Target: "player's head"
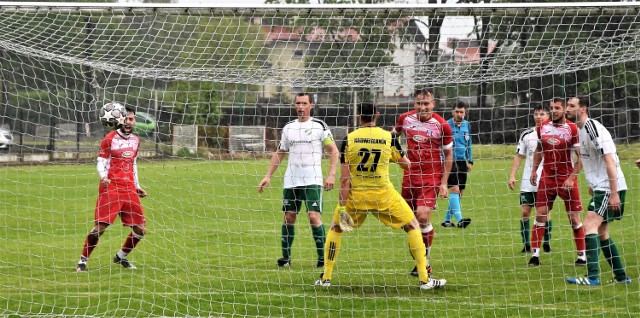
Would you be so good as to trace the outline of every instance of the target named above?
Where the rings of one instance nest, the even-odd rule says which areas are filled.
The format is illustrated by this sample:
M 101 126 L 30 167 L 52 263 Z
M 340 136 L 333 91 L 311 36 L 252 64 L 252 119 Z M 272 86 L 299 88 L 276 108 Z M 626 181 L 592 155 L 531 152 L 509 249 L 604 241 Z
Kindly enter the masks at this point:
M 379 115 L 376 108 L 374 104 L 370 102 L 362 102 L 364 103 L 360 104 L 359 110 L 359 114 L 360 120 L 362 125 L 372 123 L 375 125 L 375 121 L 376 121 Z
M 124 124 L 119 127 L 122 132 L 126 134 L 129 134 L 133 132 L 133 127 L 134 127 L 136 123 L 135 116 L 135 108 L 131 106 L 127 105 L 125 108 L 127 113 L 124 122 Z
M 295 107 L 296 113 L 299 119 L 308 119 L 311 115 L 311 111 L 314 107 L 313 98 L 310 94 L 306 93 L 298 93 L 295 98 Z
M 452 117 L 454 122 L 457 123 L 461 123 L 463 119 L 464 119 L 466 115 L 467 107 L 465 103 L 461 101 L 459 101 L 453 106 L 452 111 Z
M 436 103 L 432 89 L 416 89 L 414 93 L 414 109 L 416 110 L 418 117 L 421 121 L 429 120 L 432 116 Z
M 575 96 L 577 97 L 570 98 L 567 103 L 566 112 L 566 116 L 569 120 L 576 121 L 583 121 L 588 115 L 588 110 L 590 106 L 590 101 L 588 96 Z
M 550 106 L 550 117 L 553 123 L 556 124 L 560 124 L 564 123 L 565 119 L 565 103 L 564 99 L 556 97 L 557 98 L 553 98 L 549 104 Z
M 548 108 L 541 104 L 538 104 L 538 105 L 534 107 L 533 114 L 534 121 L 537 125 L 549 119 L 549 112 Z

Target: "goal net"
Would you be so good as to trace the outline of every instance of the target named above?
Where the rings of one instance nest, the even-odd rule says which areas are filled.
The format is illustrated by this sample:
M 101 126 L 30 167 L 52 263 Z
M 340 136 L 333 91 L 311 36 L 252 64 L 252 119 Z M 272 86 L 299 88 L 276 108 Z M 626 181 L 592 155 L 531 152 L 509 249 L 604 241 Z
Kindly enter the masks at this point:
M 640 316 L 640 252 L 636 237 L 639 175 L 635 162 L 640 156 L 640 24 L 638 3 L 449 4 L 262 5 L 244 8 L 241 0 L 236 7 L 209 7 L 174 4 L 0 3 L 0 202 L 0 243 L 3 247 L 0 275 L 0 316 L 392 316 L 396 317 L 521 316 Z M 458 101 L 468 106 L 474 162 L 461 203 L 463 216 L 473 221 L 466 229 L 441 227 L 449 201 L 441 198 L 430 219 L 436 231 L 430 257 L 434 277 L 448 279 L 444 288 L 423 292 L 409 272 L 414 267 L 404 232 L 391 230 L 371 217 L 356 231 L 342 235 L 341 250 L 329 289 L 312 286 L 320 273 L 314 236 L 303 206 L 296 223 L 289 267 L 277 267 L 276 260 L 281 257 L 283 186 L 286 157 L 262 194 L 256 188 L 266 173 L 285 124 L 297 118 L 293 100 L 298 93 L 309 92 L 314 102 L 313 115 L 330 126 L 338 144 L 357 124 L 355 113 L 361 101 L 375 102 L 381 114 L 378 125 L 390 130 L 402 113 L 413 109 L 413 91 L 419 88 L 432 88 L 437 102 L 436 111 L 447 120 Z M 632 284 L 606 284 L 614 276 L 606 259 L 600 257 L 600 286 L 567 285 L 566 277 L 583 277 L 588 269 L 574 266 L 576 247 L 561 199 L 552 208 L 551 253 L 541 253 L 541 267 L 527 267 L 530 254 L 522 253 L 520 194 L 507 186 L 518 135 L 533 124 L 532 109 L 553 99 L 587 94 L 591 100 L 590 116 L 602 122 L 613 135 L 628 185 L 624 218 L 608 227 Z M 138 267 L 131 271 L 111 261 L 130 231 L 119 219 L 104 233 L 89 260 L 86 274 L 74 271 L 87 233 L 92 228 L 99 178 L 94 164 L 99 145 L 106 132 L 97 117 L 101 105 L 113 101 L 136 107 L 136 132 L 143 139 L 138 161 L 140 183 L 149 195 L 142 200 L 148 233 L 127 258 Z M 328 229 L 337 200 L 337 190 L 324 192 L 323 222 Z M 393 184 L 399 191 L 403 172 L 395 166 L 390 170 Z M 584 176 L 579 177 L 584 208 L 590 199 Z M 330 161 L 325 157 L 325 176 Z

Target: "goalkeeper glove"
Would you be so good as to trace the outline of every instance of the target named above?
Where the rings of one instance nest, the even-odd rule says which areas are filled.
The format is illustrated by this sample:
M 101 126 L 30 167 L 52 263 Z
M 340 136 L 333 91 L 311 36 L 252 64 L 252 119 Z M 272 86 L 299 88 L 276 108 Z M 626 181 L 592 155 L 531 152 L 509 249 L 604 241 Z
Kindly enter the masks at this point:
M 339 224 L 340 229 L 346 232 L 349 232 L 353 230 L 354 223 L 352 218 L 351 217 L 347 212 L 345 206 L 340 206 L 339 204 L 336 208 L 336 212 L 338 212 L 339 216 Z

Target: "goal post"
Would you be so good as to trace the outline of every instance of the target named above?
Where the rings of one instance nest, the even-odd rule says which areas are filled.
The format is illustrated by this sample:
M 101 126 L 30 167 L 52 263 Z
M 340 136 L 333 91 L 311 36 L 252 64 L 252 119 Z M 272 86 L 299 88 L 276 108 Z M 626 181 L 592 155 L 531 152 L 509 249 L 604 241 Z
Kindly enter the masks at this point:
M 0 244 L 5 248 L 0 266 L 0 315 L 39 316 L 491 316 L 639 316 L 640 248 L 636 239 L 639 174 L 635 162 L 640 156 L 640 2 L 427 4 L 422 1 L 368 4 L 264 4 L 249 6 L 240 1 L 235 5 L 176 4 L 0 2 L 0 201 Z M 449 281 L 443 290 L 419 291 L 417 279 L 408 274 L 414 266 L 403 231 L 391 231 L 371 216 L 357 231 L 342 234 L 341 251 L 329 289 L 312 286 L 318 277 L 316 240 L 303 207 L 297 218 L 290 268 L 275 266 L 281 256 L 283 188 L 286 161 L 282 162 L 263 193 L 257 191 L 287 123 L 298 118 L 293 102 L 298 93 L 307 92 L 314 98 L 313 116 L 327 123 L 339 147 L 343 138 L 357 127 L 356 107 L 363 101 L 376 103 L 381 115 L 377 124 L 389 131 L 402 113 L 413 109 L 413 92 L 421 87 L 433 89 L 437 104 L 435 111 L 447 120 L 458 101 L 468 106 L 474 162 L 461 203 L 463 214 L 474 221 L 465 229 L 440 227 L 449 200 L 440 199 L 430 218 L 436 234 L 429 256 L 434 276 Z M 551 253 L 542 253 L 542 267 L 530 268 L 522 250 L 520 192 L 508 190 L 507 184 L 519 134 L 533 125 L 532 109 L 555 98 L 565 99 L 580 95 L 590 96 L 590 116 L 602 122 L 614 138 L 628 185 L 624 218 L 608 226 L 633 284 L 596 286 L 586 289 L 565 284 L 566 277 L 586 275 L 586 268 L 572 266 L 577 253 L 561 199 L 552 208 Z M 74 273 L 84 239 L 92 226 L 99 179 L 94 160 L 105 131 L 97 115 L 101 105 L 113 101 L 136 108 L 136 132 L 143 139 L 138 164 L 140 183 L 149 194 L 142 202 L 147 220 L 147 235 L 128 257 L 139 268 L 130 272 L 111 262 L 130 230 L 117 222 L 105 232 L 90 259 L 87 273 Z M 323 191 L 323 221 L 327 232 L 338 197 L 337 190 Z M 600 261 L 600 279 L 604 282 L 614 276 L 607 261 Z M 390 169 L 393 186 L 401 189 L 402 171 L 395 166 Z M 584 176 L 579 179 L 584 208 L 590 201 Z M 323 159 L 325 176 L 330 161 Z

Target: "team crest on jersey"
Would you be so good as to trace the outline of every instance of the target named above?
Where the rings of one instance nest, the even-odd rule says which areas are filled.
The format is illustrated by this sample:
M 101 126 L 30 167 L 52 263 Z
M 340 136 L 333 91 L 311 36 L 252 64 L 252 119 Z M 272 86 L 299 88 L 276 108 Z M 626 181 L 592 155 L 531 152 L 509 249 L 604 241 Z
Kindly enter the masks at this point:
M 552 137 L 547 140 L 547 144 L 548 143 L 552 145 L 556 145 L 560 143 L 560 140 L 557 139 Z
M 411 138 L 415 141 L 418 142 L 422 142 L 426 141 L 426 137 L 425 137 L 421 135 L 415 135 Z
M 125 158 L 130 158 L 134 156 L 134 153 L 131 151 L 125 151 L 122 153 L 122 157 Z
M 311 136 L 312 130 L 310 129 L 305 129 L 304 131 L 305 135 L 309 136 L 310 134 Z

